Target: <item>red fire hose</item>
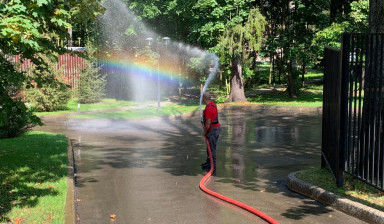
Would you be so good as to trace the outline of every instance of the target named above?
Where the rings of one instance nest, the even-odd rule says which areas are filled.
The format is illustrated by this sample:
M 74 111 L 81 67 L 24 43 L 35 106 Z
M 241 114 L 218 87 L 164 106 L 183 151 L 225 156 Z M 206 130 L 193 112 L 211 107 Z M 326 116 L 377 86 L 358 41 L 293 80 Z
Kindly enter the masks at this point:
M 208 152 L 210 160 L 210 170 L 201 180 L 199 185 L 201 190 L 210 195 L 222 200 L 239 207 L 248 211 L 258 216 L 268 222 L 272 224 L 279 224 L 279 222 L 258 210 L 243 203 L 225 196 L 211 190 L 210 190 L 204 186 L 207 180 L 211 177 L 214 168 L 213 163 L 212 155 L 210 145 L 207 137 L 205 135 L 206 145 L 207 143 Z

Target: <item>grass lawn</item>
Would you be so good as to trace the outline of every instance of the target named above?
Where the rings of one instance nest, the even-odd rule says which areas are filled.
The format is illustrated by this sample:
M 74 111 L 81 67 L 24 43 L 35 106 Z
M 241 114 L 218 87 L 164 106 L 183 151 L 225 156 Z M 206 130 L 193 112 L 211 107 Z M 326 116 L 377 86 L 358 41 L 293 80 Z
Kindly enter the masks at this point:
M 328 191 L 339 195 L 349 199 L 366 205 L 377 209 L 383 211 L 384 209 L 384 193 L 373 187 L 347 174 L 344 178 L 344 186 L 339 189 L 336 185 L 334 179 L 332 175 L 327 169 L 313 168 L 298 173 L 297 176 L 300 179 L 313 185 L 318 186 Z
M 64 223 L 65 217 L 65 205 L 67 189 L 67 142 L 66 137 L 62 135 L 39 132 L 30 132 L 20 137 L 0 140 L 0 223 Z
M 317 71 L 309 71 L 304 75 L 304 79 L 306 80 L 315 79 L 319 79 L 323 78 L 323 72 Z M 300 79 L 301 81 L 301 77 L 299 77 Z
M 169 105 L 161 106 L 161 109 L 158 111 L 156 106 L 148 107 L 149 108 L 136 109 L 120 111 L 116 111 L 99 113 L 81 114 L 72 116 L 73 118 L 90 119 L 117 119 L 115 120 L 124 119 L 147 118 L 160 116 L 181 114 L 189 112 L 198 111 L 199 109 L 199 105 L 183 104 L 171 104 Z
M 296 99 L 289 98 L 288 93 L 283 90 L 274 90 L 261 93 L 254 94 L 247 97 L 249 102 L 258 103 L 263 105 L 278 106 L 290 106 L 313 107 L 321 107 L 323 103 L 322 85 L 310 84 L 305 88 L 300 91 Z
M 138 103 L 131 101 L 123 101 L 112 99 L 103 99 L 100 103 L 90 104 L 81 104 L 80 107 L 80 111 L 92 111 L 106 109 L 116 108 L 128 106 L 137 105 Z M 54 115 L 68 113 L 77 112 L 78 110 L 78 98 L 74 98 L 69 101 L 67 105 L 67 109 L 65 110 L 50 112 L 36 112 L 35 114 L 38 116 Z

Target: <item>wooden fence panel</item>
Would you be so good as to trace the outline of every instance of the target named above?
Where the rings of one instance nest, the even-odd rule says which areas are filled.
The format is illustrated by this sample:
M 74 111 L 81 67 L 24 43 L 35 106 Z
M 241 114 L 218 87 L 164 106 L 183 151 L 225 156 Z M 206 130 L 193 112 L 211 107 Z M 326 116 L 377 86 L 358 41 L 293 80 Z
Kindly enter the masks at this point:
M 73 89 L 77 89 L 79 88 L 80 80 L 80 73 L 81 71 L 84 67 L 85 63 L 85 59 L 82 58 L 75 54 L 66 53 L 62 55 L 59 55 L 58 60 L 56 64 L 56 69 L 63 69 L 63 73 L 64 78 L 68 83 L 71 87 Z M 26 59 L 21 62 L 20 67 L 21 70 L 26 71 L 33 66 L 33 63 L 28 59 Z M 13 57 L 15 63 L 20 63 L 21 59 L 21 55 L 17 55 Z

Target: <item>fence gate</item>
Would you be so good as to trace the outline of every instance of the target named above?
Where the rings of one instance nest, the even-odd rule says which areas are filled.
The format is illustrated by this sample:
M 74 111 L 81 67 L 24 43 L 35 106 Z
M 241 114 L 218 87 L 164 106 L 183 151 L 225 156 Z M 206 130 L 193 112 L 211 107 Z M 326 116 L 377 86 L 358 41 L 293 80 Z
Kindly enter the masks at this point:
M 348 173 L 381 190 L 384 191 L 384 109 L 384 34 L 343 33 L 342 42 L 342 51 L 326 48 L 325 52 L 323 111 L 322 166 L 329 166 L 339 187 L 343 184 L 343 172 Z
M 384 76 L 383 72 L 384 62 L 384 34 L 344 33 L 342 41 L 342 76 L 341 99 L 341 150 L 344 150 L 344 171 L 354 176 L 379 189 L 384 190 L 384 134 L 383 130 L 384 112 L 383 108 L 384 86 Z

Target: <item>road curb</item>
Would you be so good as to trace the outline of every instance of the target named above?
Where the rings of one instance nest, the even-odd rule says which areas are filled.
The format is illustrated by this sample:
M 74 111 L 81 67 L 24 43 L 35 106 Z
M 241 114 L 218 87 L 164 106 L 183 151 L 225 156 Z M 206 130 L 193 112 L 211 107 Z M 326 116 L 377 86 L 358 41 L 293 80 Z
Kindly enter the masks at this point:
M 65 215 L 65 224 L 71 224 L 76 223 L 75 220 L 75 207 L 74 203 L 75 199 L 74 184 L 74 158 L 72 144 L 69 138 L 67 136 L 67 145 L 68 143 L 67 150 L 68 161 L 67 170 L 67 194 L 66 198 Z
M 297 178 L 296 174 L 301 171 L 289 173 L 287 180 L 287 187 L 291 190 L 298 193 L 320 202 L 328 205 L 347 214 L 369 223 L 382 224 L 384 223 L 384 213 L 378 210 L 350 200 L 342 197 L 338 195 L 327 191 L 319 187 L 312 185 Z

